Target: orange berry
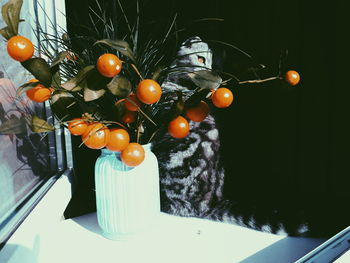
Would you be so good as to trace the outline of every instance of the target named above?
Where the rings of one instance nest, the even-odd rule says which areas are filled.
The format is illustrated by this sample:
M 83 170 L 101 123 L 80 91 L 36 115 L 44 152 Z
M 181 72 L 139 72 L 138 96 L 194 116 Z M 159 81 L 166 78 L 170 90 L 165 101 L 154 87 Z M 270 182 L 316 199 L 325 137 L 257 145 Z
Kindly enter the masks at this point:
M 207 116 L 209 112 L 209 107 L 207 103 L 203 101 L 200 101 L 198 105 L 195 106 L 188 109 L 187 108 L 186 115 L 190 120 L 191 120 L 195 122 L 200 122 L 204 120 Z
M 79 118 L 76 118 L 71 121 L 70 121 L 68 125 L 68 129 L 72 135 L 81 135 L 85 133 L 88 127 L 88 125 L 83 119 Z
M 34 46 L 30 40 L 22 36 L 17 35 L 10 38 L 7 43 L 7 51 L 10 56 L 15 60 L 21 62 L 23 62 L 29 59 L 33 56 L 34 52 Z
M 111 78 L 119 74 L 122 68 L 122 63 L 120 59 L 115 55 L 113 54 L 107 53 L 100 56 L 97 61 L 97 69 L 101 75 Z
M 132 167 L 138 166 L 138 165 L 142 163 L 145 158 L 145 152 L 143 148 L 140 144 L 136 143 L 130 143 L 121 153 L 121 159 L 127 166 Z
M 299 73 L 293 70 L 290 70 L 286 72 L 285 76 L 285 80 L 292 86 L 294 86 L 298 84 L 300 80 L 300 76 Z
M 94 149 L 100 149 L 106 146 L 106 145 L 108 141 L 109 134 L 109 130 L 104 124 L 100 123 L 93 123 L 89 125 L 88 126 L 86 130 L 82 136 L 82 140 L 85 145 L 89 148 Z
M 122 151 L 127 147 L 130 141 L 130 138 L 128 132 L 124 129 L 119 128 L 115 128 L 110 130 L 108 141 L 106 147 L 108 149 L 111 151 L 121 152 Z
M 45 101 L 49 99 L 52 93 L 51 89 L 49 88 L 47 88 L 43 85 L 38 83 L 36 86 L 26 91 L 26 94 L 29 99 L 36 102 L 40 103 Z M 32 79 L 27 82 L 38 82 L 38 80 L 36 79 Z
M 186 137 L 189 133 L 189 124 L 187 120 L 183 117 L 181 116 L 179 116 L 174 119 L 168 124 L 168 131 L 171 136 L 175 138 L 182 138 Z
M 132 123 L 136 120 L 137 112 L 133 111 L 131 111 L 127 110 L 124 114 L 121 119 L 122 122 L 127 123 Z
M 147 104 L 152 104 L 156 102 L 160 99 L 162 92 L 162 90 L 160 86 L 156 81 L 150 79 L 146 79 L 144 80 L 143 80 L 138 84 L 136 93 L 139 100 L 144 103 Z
M 127 110 L 132 111 L 137 111 L 140 106 L 141 106 L 141 102 L 138 100 L 137 96 L 133 93 L 132 93 L 128 95 L 127 99 L 125 99 L 124 105 Z M 132 101 L 129 101 L 130 100 Z M 132 103 L 133 102 L 135 103 Z
M 232 93 L 229 89 L 225 88 L 220 88 L 216 90 L 212 96 L 212 101 L 215 106 L 219 108 L 225 108 L 231 105 L 233 101 L 234 97 Z

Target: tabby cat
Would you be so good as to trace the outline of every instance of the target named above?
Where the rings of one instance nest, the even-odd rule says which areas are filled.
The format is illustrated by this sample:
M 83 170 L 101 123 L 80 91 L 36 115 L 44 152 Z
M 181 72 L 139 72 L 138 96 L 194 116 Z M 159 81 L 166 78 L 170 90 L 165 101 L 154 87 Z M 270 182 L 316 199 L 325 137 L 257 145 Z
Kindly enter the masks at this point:
M 190 122 L 190 134 L 182 139 L 175 139 L 170 136 L 165 129 L 159 132 L 151 147 L 159 160 L 161 194 L 161 205 L 162 211 L 179 216 L 196 217 L 237 224 L 251 228 L 278 234 L 304 236 L 308 235 L 308 225 L 303 219 L 301 215 L 294 214 L 293 223 L 287 223 L 288 219 L 277 210 L 263 211 L 258 207 L 247 207 L 242 204 L 226 199 L 223 192 L 224 180 L 224 168 L 220 156 L 220 146 L 219 131 L 214 116 L 210 114 L 203 122 Z M 207 45 L 198 37 L 193 37 L 186 40 L 181 46 L 172 67 L 178 67 L 192 71 L 212 68 L 212 52 Z M 174 90 L 181 90 L 185 97 L 191 95 L 195 87 L 187 73 L 183 71 L 179 73 L 170 73 L 162 84 L 163 93 L 162 99 L 157 105 L 162 109 L 158 112 L 167 112 L 172 104 L 171 99 L 175 100 Z

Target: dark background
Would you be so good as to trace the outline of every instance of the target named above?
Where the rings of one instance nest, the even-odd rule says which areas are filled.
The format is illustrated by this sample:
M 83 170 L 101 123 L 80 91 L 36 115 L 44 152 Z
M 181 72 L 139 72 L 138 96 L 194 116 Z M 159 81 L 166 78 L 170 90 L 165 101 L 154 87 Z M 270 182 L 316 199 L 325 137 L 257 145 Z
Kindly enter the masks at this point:
M 312 214 L 311 218 L 319 222 L 321 227 L 334 225 L 334 231 L 339 230 L 349 224 L 346 211 L 350 193 L 349 188 L 350 130 L 347 124 L 350 110 L 348 85 L 343 76 L 344 68 L 347 64 L 343 59 L 342 39 L 344 34 L 341 30 L 337 2 L 321 1 L 258 1 L 225 1 L 221 0 L 211 1 L 173 1 L 150 0 L 141 2 L 141 22 L 150 29 L 169 23 L 174 12 L 178 13 L 177 26 L 188 25 L 188 33 L 182 35 L 183 39 L 191 35 L 198 35 L 205 40 L 217 39 L 234 44 L 253 56 L 256 62 L 264 64 L 267 68 L 258 73 L 262 78 L 276 75 L 278 71 L 278 63 L 281 50 L 288 49 L 289 54 L 285 62 L 284 70 L 291 69 L 297 70 L 301 76 L 301 82 L 297 87 L 292 88 L 278 81 L 232 88 L 236 100 L 232 106 L 217 113 L 220 128 L 226 172 L 225 190 L 227 195 L 250 205 L 273 206 L 294 209 L 304 208 Z M 75 23 L 88 24 L 88 5 L 94 6 L 95 0 L 66 1 L 68 22 L 68 28 L 71 33 L 82 31 Z M 214 49 L 220 59 L 216 64 L 223 65 L 227 71 L 237 70 L 238 75 L 243 79 L 247 77 L 241 69 L 246 68 L 246 60 L 236 53 L 230 55 L 215 45 Z M 78 177 L 90 173 L 94 163 L 87 164 L 86 158 L 95 158 L 97 153 L 91 153 L 90 157 L 85 157 L 84 153 L 75 154 L 75 167 Z M 214 17 L 223 18 L 225 22 L 198 23 L 193 25 L 189 22 L 202 17 Z M 134 8 L 133 1 L 122 1 L 127 11 Z M 106 3 L 112 11 L 115 4 L 112 0 Z

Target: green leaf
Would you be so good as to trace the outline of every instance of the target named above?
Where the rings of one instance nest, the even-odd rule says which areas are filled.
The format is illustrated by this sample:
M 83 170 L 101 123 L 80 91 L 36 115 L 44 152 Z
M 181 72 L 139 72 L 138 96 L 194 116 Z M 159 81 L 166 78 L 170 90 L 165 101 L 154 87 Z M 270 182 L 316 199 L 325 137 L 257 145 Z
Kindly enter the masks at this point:
M 197 86 L 204 89 L 217 89 L 222 83 L 222 78 L 216 73 L 212 71 L 208 70 L 201 70 L 197 71 L 189 73 L 188 74 L 192 80 L 196 85 Z
M 54 131 L 55 129 L 55 128 L 44 120 L 33 114 L 31 122 L 31 127 L 32 131 L 36 133 L 40 133 Z
M 135 57 L 129 45 L 126 41 L 122 40 L 116 40 L 105 39 L 94 42 L 94 45 L 99 44 L 105 44 L 118 51 L 125 56 L 129 58 L 134 62 L 135 62 Z
M 19 97 L 25 92 L 28 90 L 32 89 L 33 88 L 39 84 L 42 84 L 38 81 L 36 82 L 29 82 L 22 85 L 18 88 L 16 92 L 16 96 Z
M 88 75 L 91 71 L 95 69 L 95 66 L 91 65 L 89 65 L 79 71 L 76 76 L 65 83 L 61 85 L 64 89 L 71 91 L 78 91 L 86 87 L 86 79 Z
M 25 133 L 27 129 L 26 127 L 26 123 L 24 119 L 25 118 L 18 118 L 17 116 L 13 115 L 11 115 L 9 119 L 4 120 L 0 126 L 0 134 L 3 135 L 17 134 L 21 134 Z
M 23 0 L 9 0 L 7 3 L 2 6 L 2 16 L 4 20 L 8 27 L 8 33 L 13 35 L 17 35 L 18 33 L 18 25 L 20 21 L 20 13 L 23 2 Z
M 27 69 L 30 73 L 34 75 L 34 77 L 40 81 L 45 87 L 50 87 L 52 82 L 52 75 L 49 64 L 42 58 L 31 58 L 31 59 L 21 62 L 22 66 Z
M 111 93 L 119 98 L 125 98 L 129 93 L 132 87 L 131 82 L 126 78 L 122 76 L 118 75 L 117 74 L 107 85 L 107 87 Z
M 67 51 L 61 51 L 63 52 L 59 52 L 57 56 L 52 60 L 50 67 L 52 68 L 57 65 L 59 65 L 62 61 L 66 59 L 69 54 L 69 52 Z
M 68 92 L 64 91 L 55 91 L 51 97 L 51 108 L 56 117 L 61 121 L 67 121 L 77 117 L 81 117 L 83 113 L 83 109 L 80 107 L 79 102 L 73 95 Z

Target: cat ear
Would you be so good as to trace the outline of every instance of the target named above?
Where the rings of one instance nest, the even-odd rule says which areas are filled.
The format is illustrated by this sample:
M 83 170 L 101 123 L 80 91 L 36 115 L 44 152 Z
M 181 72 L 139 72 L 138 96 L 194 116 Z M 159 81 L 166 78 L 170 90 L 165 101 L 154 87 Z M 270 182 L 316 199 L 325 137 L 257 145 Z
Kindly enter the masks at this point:
M 191 47 L 194 43 L 198 43 L 202 42 L 202 39 L 200 37 L 196 36 L 193 36 L 185 40 L 182 44 L 182 46 L 184 46 L 188 48 L 192 48 Z

